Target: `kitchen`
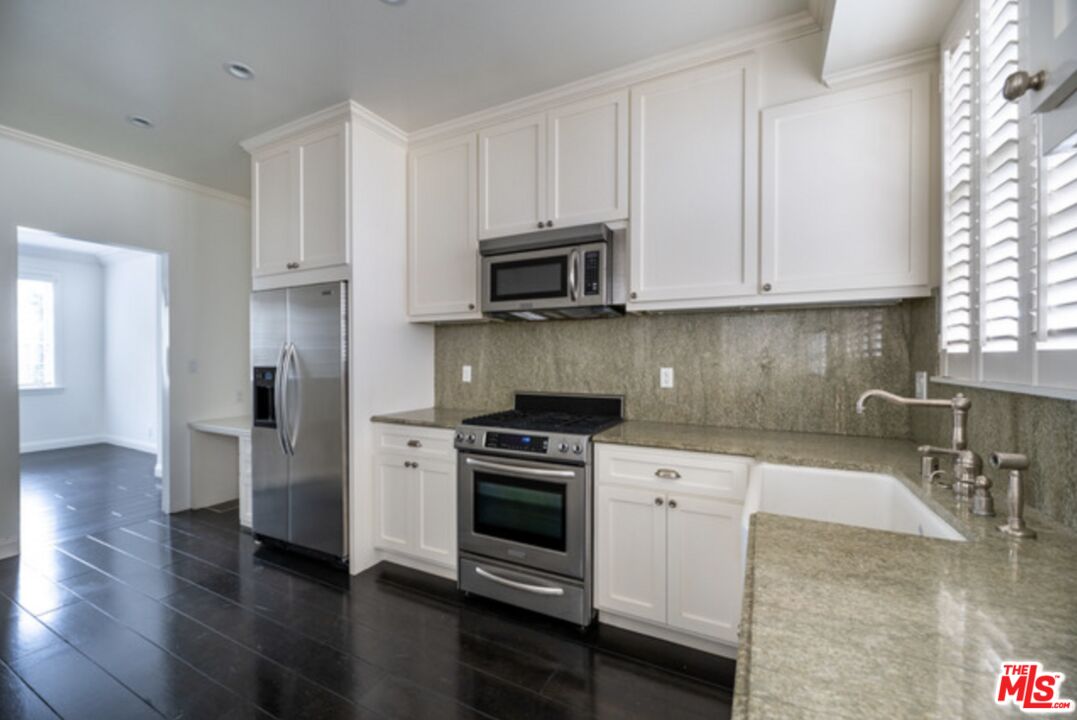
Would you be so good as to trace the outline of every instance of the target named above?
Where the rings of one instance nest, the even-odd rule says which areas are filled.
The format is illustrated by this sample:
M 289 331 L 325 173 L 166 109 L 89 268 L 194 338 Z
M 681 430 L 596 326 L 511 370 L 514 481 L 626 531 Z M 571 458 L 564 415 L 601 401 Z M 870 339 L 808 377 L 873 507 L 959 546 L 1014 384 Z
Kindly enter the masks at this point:
M 55 119 L 55 89 L 0 103 L 0 183 L 6 194 L 0 229 L 28 227 L 167 253 L 171 324 L 160 515 L 40 546 L 20 545 L 15 353 L 0 357 L 0 492 L 0 599 L 5 606 L 0 702 L 5 717 L 446 717 L 984 717 L 1020 715 L 1045 700 L 1072 708 L 1077 639 L 1077 362 L 1072 292 L 1077 124 L 1073 76 L 1076 16 L 1020 0 L 880 4 L 784 0 L 733 7 L 684 0 L 680 15 L 657 3 L 546 8 L 478 2 L 452 10 L 416 0 L 374 0 L 301 18 L 281 4 L 255 11 L 266 37 L 229 44 L 197 29 L 199 18 L 235 24 L 240 7 L 140 8 L 115 0 L 103 12 L 132 36 L 170 20 L 214 61 L 175 86 L 150 88 L 121 131 L 93 129 L 111 121 L 94 99 L 79 95 L 89 128 L 77 133 Z M 58 27 L 73 32 L 71 53 L 103 54 L 74 24 L 101 20 L 15 2 L 0 18 L 44 46 Z M 0 85 L 15 91 L 18 72 L 60 82 L 34 49 L 16 44 Z M 165 113 L 176 97 L 233 118 L 212 128 Z M 286 69 L 276 59 L 283 30 L 287 17 L 306 56 Z M 1014 678 L 1030 669 L 1056 681 L 1049 697 L 1023 693 Z M 625 40 L 617 49 L 593 44 L 601 28 Z M 333 80 L 334 62 L 354 69 L 348 89 Z M 565 56 L 543 63 L 547 47 L 553 32 Z M 203 63 L 170 46 L 163 62 Z M 14 334 L 15 311 L 0 318 L 0 334 Z M 94 59 L 92 76 L 119 72 Z M 349 31 L 364 42 L 333 44 Z

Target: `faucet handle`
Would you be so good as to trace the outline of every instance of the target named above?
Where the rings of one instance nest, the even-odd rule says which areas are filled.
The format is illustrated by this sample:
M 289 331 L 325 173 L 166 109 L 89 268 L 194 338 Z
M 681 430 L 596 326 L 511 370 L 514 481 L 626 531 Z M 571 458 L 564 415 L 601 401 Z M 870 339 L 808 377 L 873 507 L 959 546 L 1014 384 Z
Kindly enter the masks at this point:
M 961 453 L 959 450 L 928 445 L 922 445 L 918 447 L 918 451 L 921 455 L 930 456 L 928 455 L 940 456 L 959 457 Z

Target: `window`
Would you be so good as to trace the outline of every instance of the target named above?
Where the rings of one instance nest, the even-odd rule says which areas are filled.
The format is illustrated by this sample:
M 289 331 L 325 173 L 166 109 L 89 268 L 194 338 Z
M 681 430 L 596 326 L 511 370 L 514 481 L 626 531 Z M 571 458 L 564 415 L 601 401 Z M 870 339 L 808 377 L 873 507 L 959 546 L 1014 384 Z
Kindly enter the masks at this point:
M 1021 66 L 1023 12 L 1028 12 L 1018 0 L 967 0 L 954 19 L 942 45 L 942 286 L 940 292 L 940 354 L 942 375 L 955 379 L 1010 387 L 1077 388 L 1077 153 L 1039 157 L 1038 120 L 1029 110 L 1029 102 L 1007 102 L 1000 93 L 1006 77 Z
M 18 282 L 18 380 L 20 389 L 32 389 L 53 388 L 57 386 L 56 358 L 56 285 L 52 279 L 34 277 L 19 277 Z

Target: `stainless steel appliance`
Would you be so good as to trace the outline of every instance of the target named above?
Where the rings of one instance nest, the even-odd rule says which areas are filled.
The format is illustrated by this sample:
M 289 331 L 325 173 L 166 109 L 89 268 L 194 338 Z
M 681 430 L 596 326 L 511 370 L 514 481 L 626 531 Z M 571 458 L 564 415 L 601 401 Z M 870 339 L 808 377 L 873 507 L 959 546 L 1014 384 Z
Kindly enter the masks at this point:
M 253 532 L 257 539 L 273 541 L 338 560 L 347 558 L 348 400 L 347 282 L 253 292 L 251 303 L 253 426 L 252 436 Z
M 621 421 L 623 403 L 621 397 L 516 393 L 513 410 L 467 419 L 457 429 L 455 445 L 458 450 L 458 586 L 463 590 L 587 626 L 593 618 L 592 595 L 593 455 L 590 436 Z
M 600 224 L 571 228 L 545 230 L 517 236 L 480 241 L 482 261 L 482 312 L 488 316 L 508 320 L 531 320 L 584 318 L 622 315 L 624 311 L 626 278 L 625 227 Z

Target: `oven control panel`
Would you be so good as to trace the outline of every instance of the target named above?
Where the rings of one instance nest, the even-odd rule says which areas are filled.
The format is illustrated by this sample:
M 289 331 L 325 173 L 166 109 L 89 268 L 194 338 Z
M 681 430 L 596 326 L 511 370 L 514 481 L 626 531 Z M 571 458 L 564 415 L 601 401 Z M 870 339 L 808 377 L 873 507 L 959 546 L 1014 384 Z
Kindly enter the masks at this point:
M 545 436 L 499 432 L 486 432 L 483 446 L 490 449 L 508 450 L 546 454 L 549 447 L 549 438 Z

